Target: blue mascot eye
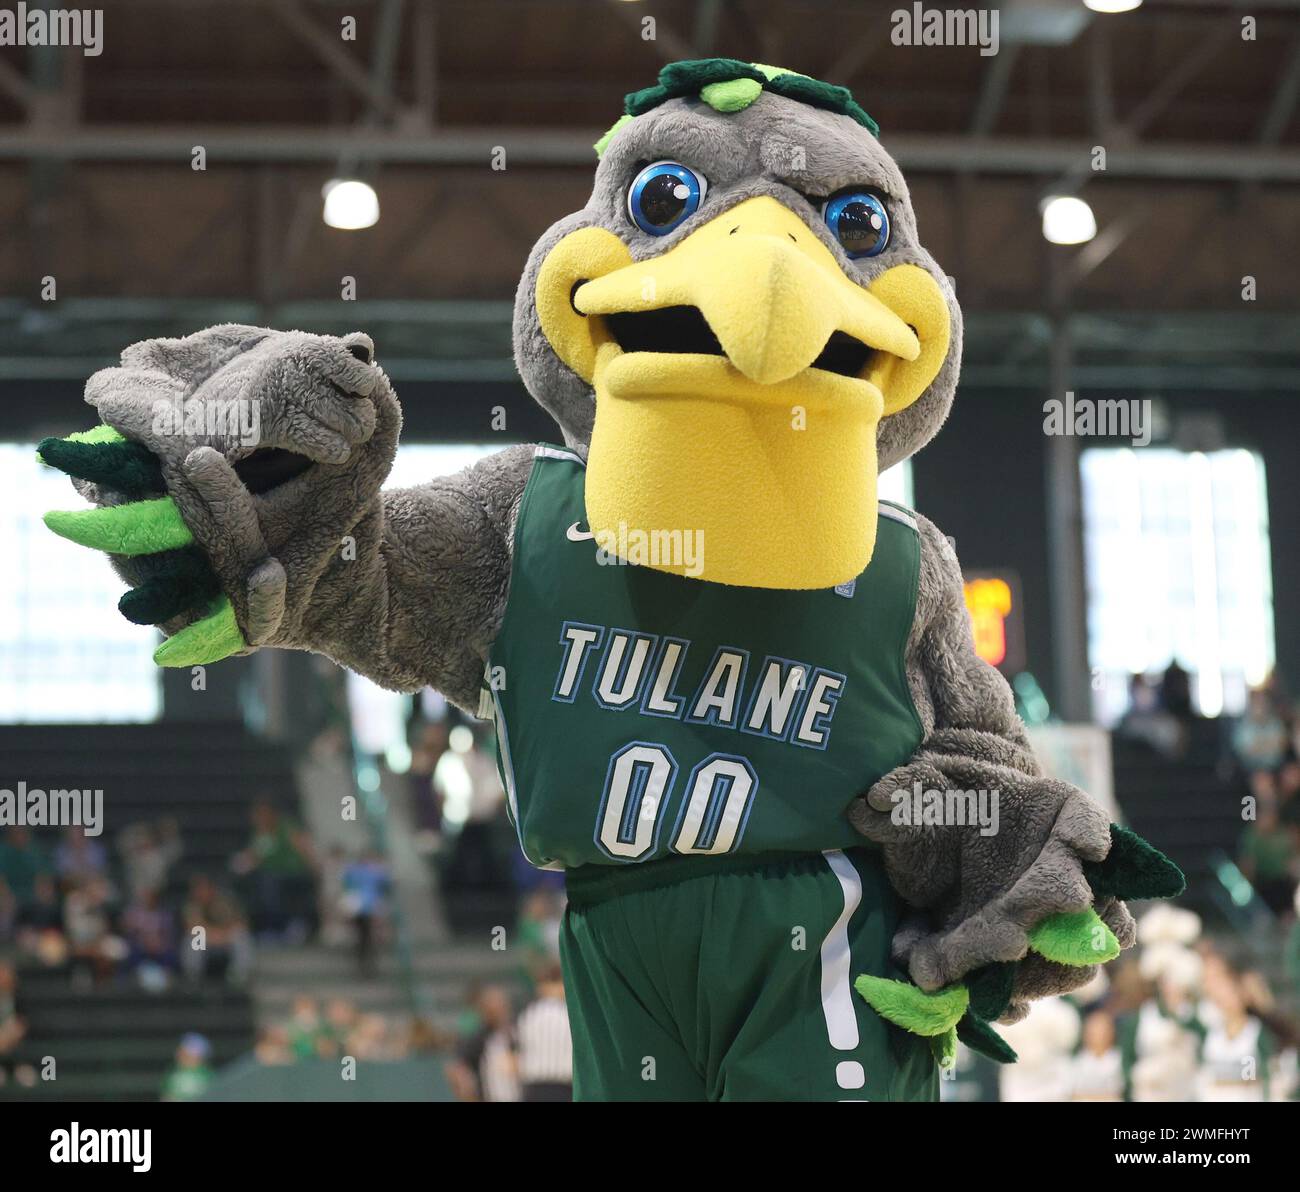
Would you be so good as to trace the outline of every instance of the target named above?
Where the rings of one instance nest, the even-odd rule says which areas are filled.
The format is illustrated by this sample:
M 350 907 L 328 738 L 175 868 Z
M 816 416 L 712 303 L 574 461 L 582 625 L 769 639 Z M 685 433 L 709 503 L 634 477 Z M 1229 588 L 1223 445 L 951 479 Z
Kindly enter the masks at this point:
M 628 192 L 628 209 L 630 217 L 640 229 L 650 235 L 661 236 L 673 230 L 698 210 L 707 191 L 707 182 L 703 176 L 683 165 L 670 161 L 659 161 L 645 167 L 637 174 Z
M 832 196 L 825 205 L 823 214 L 828 226 L 852 259 L 876 256 L 886 248 L 890 235 L 890 223 L 888 211 L 882 199 L 872 192 L 863 190 L 850 190 Z

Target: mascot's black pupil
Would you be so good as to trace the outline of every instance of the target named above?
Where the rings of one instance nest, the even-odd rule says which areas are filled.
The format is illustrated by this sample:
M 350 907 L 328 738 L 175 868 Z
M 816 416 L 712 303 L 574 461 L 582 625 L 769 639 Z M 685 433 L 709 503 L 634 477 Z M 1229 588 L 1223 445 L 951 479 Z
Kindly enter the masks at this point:
M 851 253 L 868 253 L 878 244 L 885 227 L 877 210 L 866 202 L 858 200 L 847 203 L 840 211 L 836 228 L 838 239 L 845 249 Z
M 642 190 L 639 203 L 643 218 L 652 225 L 659 226 L 670 224 L 680 217 L 690 196 L 690 188 L 677 176 L 670 174 L 662 174 L 648 180 Z

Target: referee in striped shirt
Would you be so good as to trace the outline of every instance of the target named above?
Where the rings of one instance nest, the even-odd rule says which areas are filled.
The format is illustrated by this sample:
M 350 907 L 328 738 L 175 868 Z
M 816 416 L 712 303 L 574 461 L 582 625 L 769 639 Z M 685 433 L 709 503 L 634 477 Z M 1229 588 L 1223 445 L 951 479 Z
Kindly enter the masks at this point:
M 572 1042 L 559 963 L 551 963 L 541 974 L 534 999 L 522 1010 L 515 1025 L 518 1054 L 518 1072 L 523 1101 L 572 1101 Z

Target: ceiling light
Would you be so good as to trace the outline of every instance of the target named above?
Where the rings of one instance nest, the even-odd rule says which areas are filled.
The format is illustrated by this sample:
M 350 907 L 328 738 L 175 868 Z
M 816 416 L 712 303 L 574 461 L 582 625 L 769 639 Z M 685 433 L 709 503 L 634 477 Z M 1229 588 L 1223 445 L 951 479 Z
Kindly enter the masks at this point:
M 358 230 L 374 226 L 379 218 L 379 202 L 375 190 L 367 183 L 357 180 L 332 179 L 321 189 L 324 200 L 323 220 L 330 227 L 346 230 Z
M 1091 208 L 1085 201 L 1075 196 L 1055 195 L 1045 199 L 1041 205 L 1043 235 L 1051 244 L 1072 245 L 1089 241 L 1096 235 L 1097 229 L 1095 217 Z
M 1142 0 L 1084 0 L 1085 7 L 1095 12 L 1111 14 L 1131 11 L 1141 6 Z

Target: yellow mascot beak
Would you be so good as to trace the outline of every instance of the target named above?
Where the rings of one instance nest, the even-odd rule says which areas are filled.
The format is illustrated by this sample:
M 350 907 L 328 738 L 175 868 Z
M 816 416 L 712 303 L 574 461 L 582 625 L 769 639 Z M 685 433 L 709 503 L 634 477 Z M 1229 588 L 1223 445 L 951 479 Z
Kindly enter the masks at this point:
M 745 201 L 702 226 L 662 256 L 634 264 L 624 243 L 603 228 L 582 229 L 561 240 L 542 263 L 535 296 L 542 329 L 558 356 L 596 389 L 596 417 L 589 453 L 584 501 L 596 543 L 633 562 L 714 582 L 767 588 L 810 589 L 831 587 L 859 576 L 871 558 L 876 532 L 876 431 L 880 419 L 913 403 L 933 380 L 947 355 L 950 333 L 948 308 L 936 281 L 916 265 L 894 266 L 866 288 L 855 283 L 797 215 L 769 196 Z

